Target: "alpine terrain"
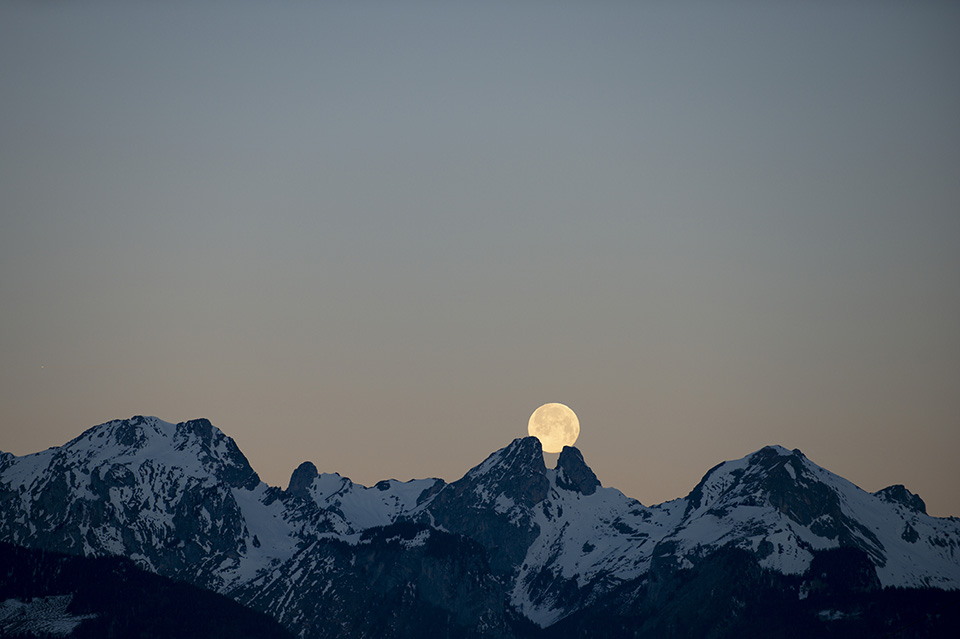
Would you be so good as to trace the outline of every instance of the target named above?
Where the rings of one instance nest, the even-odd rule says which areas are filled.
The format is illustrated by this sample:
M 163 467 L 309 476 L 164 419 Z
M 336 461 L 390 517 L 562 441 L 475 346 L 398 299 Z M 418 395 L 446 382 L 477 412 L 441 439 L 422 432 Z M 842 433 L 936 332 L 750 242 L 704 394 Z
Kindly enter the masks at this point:
M 218 593 L 271 618 L 297 637 L 589 637 L 877 636 L 949 636 L 960 624 L 960 519 L 928 516 L 922 499 L 899 484 L 871 494 L 810 461 L 800 451 L 771 446 L 712 468 L 686 497 L 650 507 L 601 484 L 577 448 L 565 447 L 555 468 L 546 468 L 537 438 L 518 438 L 450 484 L 438 479 L 384 480 L 369 488 L 305 462 L 293 472 L 286 490 L 263 483 L 232 439 L 204 419 L 172 424 L 153 417 L 135 417 L 94 426 L 63 446 L 20 457 L 0 452 L 0 540 L 14 548 L 54 551 L 81 558 L 122 557 L 146 572 Z M 37 605 L 12 564 L 0 576 L 0 636 L 13 635 Z M 97 621 L 97 613 L 70 608 L 71 597 L 82 597 L 71 580 L 55 580 L 40 595 L 63 609 L 48 636 L 76 636 Z M 30 555 L 32 575 L 42 565 Z

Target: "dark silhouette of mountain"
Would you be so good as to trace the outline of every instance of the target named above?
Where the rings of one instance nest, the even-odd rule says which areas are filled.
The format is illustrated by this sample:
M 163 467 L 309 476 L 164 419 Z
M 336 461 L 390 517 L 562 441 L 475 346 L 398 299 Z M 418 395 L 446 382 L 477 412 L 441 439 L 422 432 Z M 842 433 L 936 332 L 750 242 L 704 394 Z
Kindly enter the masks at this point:
M 538 439 L 518 438 L 451 483 L 436 479 L 380 482 L 368 488 L 306 462 L 294 471 L 286 491 L 262 483 L 234 442 L 204 419 L 174 425 L 155 418 L 137 417 L 98 425 L 63 446 L 21 457 L 0 452 L 0 541 L 87 556 L 123 555 L 147 571 L 212 590 L 269 615 L 299 637 L 404 637 L 669 636 L 744 636 L 783 625 L 782 632 L 866 632 L 874 622 L 896 627 L 894 616 L 928 615 L 914 627 L 937 631 L 938 603 L 960 584 L 960 519 L 927 516 L 922 500 L 899 484 L 871 494 L 809 461 L 800 451 L 771 446 L 712 468 L 686 497 L 650 507 L 602 485 L 577 448 L 564 448 L 555 468 L 545 468 Z
M 127 558 L 119 557 L 88 558 L 41 550 L 29 549 L 0 542 L 0 603 L 0 636 L 35 637 L 60 636 L 68 629 L 71 637 L 110 639 L 197 637 L 232 639 L 281 639 L 292 636 L 272 618 L 249 609 L 220 594 L 144 571 Z

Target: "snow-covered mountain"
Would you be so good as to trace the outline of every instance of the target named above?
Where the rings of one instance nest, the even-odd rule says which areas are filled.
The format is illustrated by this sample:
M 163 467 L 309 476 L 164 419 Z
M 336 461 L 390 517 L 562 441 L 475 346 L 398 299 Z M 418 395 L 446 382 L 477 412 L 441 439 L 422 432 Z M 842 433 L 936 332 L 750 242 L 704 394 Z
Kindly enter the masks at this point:
M 21 457 L 0 452 L 0 541 L 88 556 L 123 555 L 150 571 L 215 590 L 268 614 L 302 637 L 345 635 L 415 636 L 425 623 L 460 636 L 510 637 L 529 623 L 544 628 L 647 586 L 660 575 L 697 568 L 717 552 L 738 549 L 761 568 L 782 576 L 803 575 L 821 551 L 844 546 L 866 554 L 882 586 L 960 588 L 960 519 L 927 516 L 922 500 L 899 485 L 871 494 L 809 461 L 800 451 L 771 446 L 712 468 L 687 497 L 649 507 L 601 484 L 576 448 L 564 448 L 554 469 L 546 468 L 537 438 L 516 439 L 450 484 L 436 478 L 403 482 L 387 480 L 366 488 L 336 474 L 321 473 L 308 461 L 294 471 L 286 491 L 263 484 L 231 438 L 204 419 L 174 425 L 148 416 L 97 425 L 63 446 Z M 373 613 L 369 601 L 386 602 Z
M 960 588 L 960 520 L 953 518 L 935 518 L 926 514 L 924 502 L 901 485 L 892 486 L 872 494 L 809 461 L 799 450 L 789 451 L 780 447 L 767 447 L 740 460 L 725 462 L 710 470 L 685 500 L 684 512 L 674 531 L 660 542 L 672 545 L 677 556 L 696 555 L 696 548 L 731 545 L 746 549 L 758 556 L 760 565 L 783 573 L 800 574 L 809 567 L 813 551 L 841 546 L 862 549 L 871 558 L 883 586 Z

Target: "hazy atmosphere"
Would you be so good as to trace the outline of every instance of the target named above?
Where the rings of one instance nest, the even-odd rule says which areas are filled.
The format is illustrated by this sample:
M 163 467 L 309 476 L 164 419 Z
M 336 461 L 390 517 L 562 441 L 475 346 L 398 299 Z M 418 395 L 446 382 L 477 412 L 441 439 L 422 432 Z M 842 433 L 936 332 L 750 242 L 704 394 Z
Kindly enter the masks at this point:
M 265 482 L 283 487 L 301 460 L 369 485 L 382 478 L 459 477 L 494 450 L 527 433 L 527 418 L 543 402 L 563 402 L 580 416 L 579 448 L 599 479 L 648 505 L 686 495 L 709 467 L 774 443 L 802 450 L 809 459 L 871 491 L 899 482 L 923 496 L 932 515 L 960 515 L 960 5 L 954 2 L 547 3 L 543 2 L 11 2 L 0 3 L 0 447 L 19 456 L 63 443 L 97 423 L 144 413 L 173 422 L 205 416 L 236 441 Z

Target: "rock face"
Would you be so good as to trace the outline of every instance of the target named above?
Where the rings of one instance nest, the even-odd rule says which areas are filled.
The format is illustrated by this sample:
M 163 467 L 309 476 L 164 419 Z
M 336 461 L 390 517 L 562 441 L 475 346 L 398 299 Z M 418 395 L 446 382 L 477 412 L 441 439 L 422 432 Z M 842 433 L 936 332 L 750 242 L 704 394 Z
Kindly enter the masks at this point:
M 273 616 L 293 632 L 305 637 L 349 636 L 415 638 L 425 636 L 485 637 L 510 639 L 513 634 L 507 615 L 504 588 L 491 574 L 482 548 L 463 536 L 449 534 L 430 527 L 407 522 L 367 529 L 351 543 L 334 538 L 319 539 L 270 573 L 263 573 L 232 593 L 237 600 Z
M 594 494 L 601 485 L 595 474 L 586 464 L 580 451 L 572 447 L 564 446 L 558 459 L 557 468 L 557 485 L 562 488 L 575 491 L 588 496 Z
M 110 422 L 94 428 L 61 447 L 21 458 L 7 458 L 1 471 L 3 476 L 24 474 L 22 481 L 0 483 L 0 497 L 5 505 L 0 530 L 2 540 L 83 555 L 123 555 L 136 558 L 148 569 L 213 589 L 222 588 L 224 575 L 219 569 L 225 560 L 234 561 L 247 552 L 246 522 L 234 493 L 248 492 L 262 483 L 233 441 L 204 419 L 173 425 L 154 418 L 135 417 L 129 420 Z
M 417 520 L 439 526 L 448 531 L 469 537 L 488 550 L 491 567 L 495 574 L 507 578 L 514 574 L 523 560 L 530 545 L 540 533 L 540 528 L 533 515 L 533 509 L 547 497 L 550 487 L 543 461 L 542 450 L 539 440 L 533 436 L 514 440 L 509 446 L 492 454 L 480 465 L 470 470 L 462 479 L 442 487 L 419 509 Z
M 913 494 L 902 485 L 896 484 L 880 490 L 873 494 L 888 502 L 900 504 L 917 513 L 926 514 L 926 507 L 924 502 L 919 495 Z
M 294 471 L 286 491 L 263 484 L 232 440 L 204 419 L 174 425 L 147 416 L 98 425 L 61 447 L 22 457 L 0 453 L 0 541 L 87 556 L 122 555 L 149 571 L 217 591 L 277 619 L 298 637 L 415 637 L 429 626 L 439 636 L 504 637 L 584 631 L 603 614 L 610 618 L 611 637 L 628 628 L 646 628 L 650 637 L 699 617 L 706 626 L 745 628 L 737 618 L 726 616 L 732 601 L 760 601 L 749 592 L 771 588 L 794 597 L 880 596 L 879 586 L 960 588 L 960 520 L 929 517 L 920 498 L 899 485 L 870 494 L 811 462 L 799 451 L 773 446 L 711 468 L 687 497 L 649 507 L 601 485 L 577 448 L 564 448 L 555 468 L 546 468 L 537 438 L 518 438 L 450 484 L 438 479 L 383 481 L 369 488 L 305 462 Z M 726 593 L 697 613 L 685 603 L 709 592 Z M 725 583 L 724 571 L 740 576 Z
M 294 471 L 289 482 L 287 493 L 296 496 L 305 498 L 309 498 L 309 487 L 319 475 L 317 468 L 312 462 L 305 461 Z

